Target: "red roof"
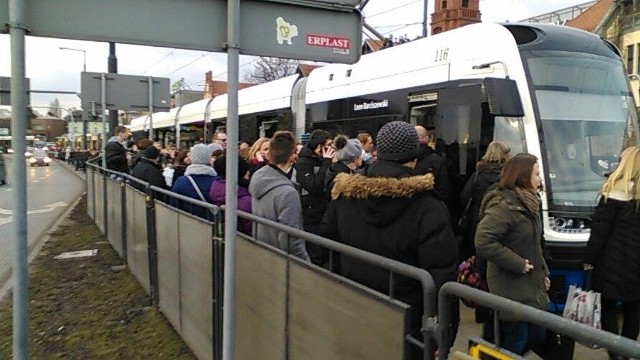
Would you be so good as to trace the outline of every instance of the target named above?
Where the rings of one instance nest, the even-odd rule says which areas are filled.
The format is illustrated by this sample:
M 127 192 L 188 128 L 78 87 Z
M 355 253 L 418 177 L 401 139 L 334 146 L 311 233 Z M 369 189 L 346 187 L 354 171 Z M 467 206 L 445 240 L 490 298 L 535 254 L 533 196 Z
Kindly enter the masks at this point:
M 591 32 L 594 32 L 598 26 L 605 18 L 612 6 L 615 6 L 614 0 L 600 0 L 572 20 L 567 21 L 566 25 L 576 28 Z

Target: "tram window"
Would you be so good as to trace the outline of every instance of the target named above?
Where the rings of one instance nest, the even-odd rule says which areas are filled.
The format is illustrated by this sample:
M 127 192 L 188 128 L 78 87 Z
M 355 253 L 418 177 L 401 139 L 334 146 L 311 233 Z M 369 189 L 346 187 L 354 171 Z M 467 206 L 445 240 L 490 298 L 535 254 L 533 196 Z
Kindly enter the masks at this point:
M 495 117 L 494 140 L 503 142 L 510 147 L 512 154 L 515 154 L 526 151 L 524 136 L 524 130 L 522 118 L 504 117 Z

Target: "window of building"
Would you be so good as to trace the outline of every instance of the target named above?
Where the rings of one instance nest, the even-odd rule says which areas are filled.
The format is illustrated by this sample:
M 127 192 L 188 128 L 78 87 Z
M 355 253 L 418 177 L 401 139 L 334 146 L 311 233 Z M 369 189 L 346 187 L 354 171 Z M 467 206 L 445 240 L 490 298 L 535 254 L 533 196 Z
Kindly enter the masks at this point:
M 635 71 L 633 64 L 634 56 L 634 50 L 635 46 L 633 45 L 628 45 L 627 48 L 627 60 L 626 64 L 627 70 L 629 74 L 633 74 Z
M 638 49 L 638 53 L 636 57 L 635 66 L 636 69 L 640 69 L 640 44 L 637 44 L 636 47 Z M 635 70 L 638 71 L 640 70 Z M 632 73 L 631 71 L 630 73 Z
M 469 0 L 462 0 L 462 7 L 464 8 L 468 8 L 469 6 Z
M 442 1 L 442 9 L 446 9 L 447 7 L 447 1 Z

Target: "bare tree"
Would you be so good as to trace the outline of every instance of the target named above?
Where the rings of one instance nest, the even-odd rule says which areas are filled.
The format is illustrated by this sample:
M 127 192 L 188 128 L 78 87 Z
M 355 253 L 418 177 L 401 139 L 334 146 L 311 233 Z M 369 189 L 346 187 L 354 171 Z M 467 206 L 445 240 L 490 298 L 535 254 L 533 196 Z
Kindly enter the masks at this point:
M 253 67 L 244 71 L 244 81 L 254 84 L 259 84 L 279 79 L 294 74 L 297 70 L 299 63 L 297 60 L 269 57 L 261 57 L 253 66 Z

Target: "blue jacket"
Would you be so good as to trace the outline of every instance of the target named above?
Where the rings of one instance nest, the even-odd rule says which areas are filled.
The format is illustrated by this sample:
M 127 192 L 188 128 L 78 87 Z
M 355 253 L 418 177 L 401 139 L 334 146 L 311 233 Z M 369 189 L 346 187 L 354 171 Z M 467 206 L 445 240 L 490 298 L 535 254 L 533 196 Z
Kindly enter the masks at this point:
M 208 209 L 182 201 L 171 198 L 169 204 L 192 214 L 211 221 L 214 220 L 213 215 Z M 187 176 L 182 176 L 176 179 L 172 187 L 173 192 L 198 200 L 202 200 L 192 185 Z M 207 202 L 212 203 L 212 201 L 209 195 L 209 191 L 212 183 L 217 180 L 222 179 L 218 176 L 204 175 L 199 175 L 195 174 L 190 176 L 193 178 L 201 192 Z

